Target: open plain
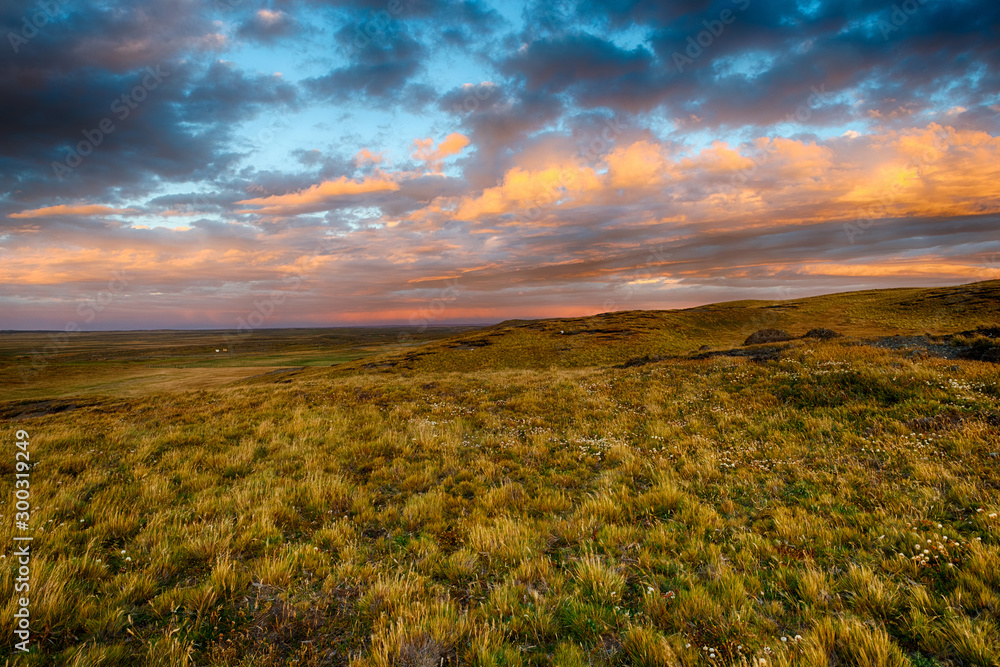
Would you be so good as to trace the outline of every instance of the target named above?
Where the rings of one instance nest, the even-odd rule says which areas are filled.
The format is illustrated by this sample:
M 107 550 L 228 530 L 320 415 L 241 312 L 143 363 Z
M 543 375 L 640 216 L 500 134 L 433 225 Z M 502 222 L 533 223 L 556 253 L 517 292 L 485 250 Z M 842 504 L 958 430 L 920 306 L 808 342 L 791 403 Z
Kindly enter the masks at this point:
M 634 311 L 571 319 L 509 322 L 486 328 L 265 330 L 223 345 L 223 332 L 80 333 L 41 357 L 47 333 L 0 334 L 0 411 L 9 447 L 19 429 L 30 434 L 33 550 L 31 606 L 34 649 L 19 664 L 122 665 L 780 665 L 996 665 L 1000 659 L 1000 370 L 997 360 L 1000 281 L 949 288 L 866 291 L 779 302 L 732 302 L 679 311 Z M 0 520 L 0 606 L 6 619 L 16 611 L 12 522 Z M 0 493 L 13 498 L 14 455 L 0 459 Z M 776 330 L 761 344 L 743 344 L 759 330 Z

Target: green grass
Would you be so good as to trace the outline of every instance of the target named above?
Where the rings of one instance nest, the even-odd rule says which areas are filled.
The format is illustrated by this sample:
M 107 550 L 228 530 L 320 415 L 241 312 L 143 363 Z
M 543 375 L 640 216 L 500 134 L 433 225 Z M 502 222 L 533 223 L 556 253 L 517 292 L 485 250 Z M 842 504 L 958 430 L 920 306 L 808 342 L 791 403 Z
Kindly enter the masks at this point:
M 854 324 L 843 339 L 792 341 L 769 360 L 688 356 L 705 341 L 664 325 L 663 314 L 629 314 L 634 338 L 597 340 L 610 318 L 575 321 L 579 345 L 562 358 L 544 356 L 566 320 L 493 328 L 326 368 L 239 379 L 205 389 L 98 392 L 75 398 L 76 408 L 13 422 L 37 387 L 20 387 L 2 408 L 10 438 L 19 427 L 31 433 L 34 548 L 31 605 L 34 651 L 19 664 L 308 665 L 761 665 L 994 665 L 1000 661 L 1000 440 L 1000 376 L 997 364 L 969 359 L 945 359 L 857 344 L 862 338 L 909 331 L 901 325 Z M 766 322 L 798 334 L 813 326 L 848 327 L 828 320 L 833 311 L 857 319 L 856 295 L 801 301 L 799 320 Z M 934 333 L 964 331 L 996 321 L 992 305 L 969 298 Z M 749 305 L 718 307 L 739 313 L 730 329 L 717 312 L 709 329 L 716 346 L 742 342 Z M 13 615 L 15 566 L 6 546 L 0 572 L 0 615 Z M 866 303 L 926 302 L 932 292 L 863 293 Z M 0 460 L 0 493 L 12 500 L 14 460 Z M 0 544 L 13 545 L 10 515 L 0 519 Z M 629 359 L 659 352 L 673 356 L 620 368 Z M 466 350 L 485 336 L 491 345 Z

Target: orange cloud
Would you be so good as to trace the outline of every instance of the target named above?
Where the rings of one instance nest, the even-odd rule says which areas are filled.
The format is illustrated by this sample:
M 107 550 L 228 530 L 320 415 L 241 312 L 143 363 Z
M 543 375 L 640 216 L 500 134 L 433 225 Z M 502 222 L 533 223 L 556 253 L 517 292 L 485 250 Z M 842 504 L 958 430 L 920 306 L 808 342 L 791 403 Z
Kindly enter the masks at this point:
M 427 163 L 432 169 L 439 170 L 441 161 L 445 158 L 460 152 L 470 143 L 469 138 L 459 133 L 453 133 L 447 136 L 435 149 L 433 139 L 428 138 L 414 140 L 415 149 L 412 155 L 413 158 Z
M 243 213 L 252 213 L 276 216 L 287 216 L 326 210 L 326 205 L 342 196 L 399 190 L 399 184 L 384 175 L 380 174 L 378 176 L 360 181 L 351 180 L 344 176 L 334 181 L 326 181 L 295 193 L 242 200 L 236 203 L 247 205 L 258 206 L 261 208 L 239 211 Z
M 613 188 L 630 188 L 651 186 L 662 181 L 668 175 L 669 165 L 660 146 L 647 141 L 639 141 L 630 145 L 618 147 L 606 156 L 606 160 L 608 167 L 609 185 Z
M 616 147 L 592 167 L 568 158 L 536 167 L 523 163 L 509 169 L 497 185 L 460 198 L 440 198 L 408 217 L 412 221 L 430 222 L 443 216 L 472 221 L 486 217 L 520 212 L 531 219 L 540 207 L 551 212 L 550 220 L 575 209 L 593 205 L 620 205 L 626 202 L 664 213 L 664 217 L 699 224 L 706 228 L 733 229 L 780 223 L 787 224 L 872 217 L 971 215 L 1000 211 L 1000 137 L 931 124 L 924 128 L 833 138 L 823 141 L 804 141 L 780 137 L 762 137 L 734 148 L 722 141 L 692 154 L 672 156 L 666 146 L 647 139 Z
M 752 167 L 754 163 L 751 159 L 741 154 L 736 150 L 729 147 L 728 142 L 714 141 L 711 147 L 703 150 L 693 157 L 680 159 L 678 166 L 685 172 L 700 171 L 710 174 L 722 174 Z
M 379 165 L 383 160 L 383 155 L 380 153 L 374 153 L 367 148 L 363 148 L 354 156 L 354 163 L 360 166 L 368 163 Z
M 266 9 L 262 9 L 257 12 L 258 18 L 266 25 L 273 25 L 282 21 L 285 15 L 282 11 L 271 11 Z
M 968 215 L 1000 211 L 1000 138 L 978 131 L 958 130 L 932 123 L 925 128 L 915 128 L 874 138 L 872 143 L 879 147 L 879 163 L 856 177 L 845 189 L 840 201 L 861 205 L 874 217 Z
M 104 215 L 120 215 L 139 212 L 134 209 L 119 209 L 101 205 L 85 204 L 83 205 L 60 205 L 26 210 L 16 213 L 9 214 L 8 218 L 23 218 L 27 219 L 35 218 L 76 215 L 81 216 Z
M 484 190 L 480 196 L 463 198 L 453 212 L 453 217 L 458 219 L 473 220 L 486 215 L 494 215 L 519 210 L 528 218 L 536 209 L 556 204 L 565 199 L 579 205 L 586 193 L 600 190 L 603 186 L 600 178 L 593 168 L 567 164 L 536 171 L 529 171 L 516 167 L 508 171 L 500 185 Z
M 810 264 L 801 266 L 798 271 L 803 274 L 856 277 L 951 276 L 961 279 L 979 277 L 982 272 L 982 268 L 965 264 L 941 262 L 906 262 L 908 263 L 854 264 Z M 1000 276 L 1000 270 L 994 270 L 995 275 Z

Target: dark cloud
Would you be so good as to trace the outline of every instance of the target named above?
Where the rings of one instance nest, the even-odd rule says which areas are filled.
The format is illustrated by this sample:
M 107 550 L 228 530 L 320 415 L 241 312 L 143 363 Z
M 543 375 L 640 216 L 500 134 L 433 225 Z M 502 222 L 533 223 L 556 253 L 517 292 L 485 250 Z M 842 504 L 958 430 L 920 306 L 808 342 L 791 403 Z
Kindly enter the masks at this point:
M 263 9 L 258 11 L 240 25 L 237 31 L 237 35 L 242 38 L 263 43 L 273 43 L 279 40 L 296 34 L 299 28 L 298 24 L 292 16 L 280 10 L 271 10 Z
M 555 38 L 545 38 L 526 45 L 514 56 L 503 63 L 504 71 L 514 77 L 523 78 L 525 87 L 531 93 L 545 92 L 551 94 L 561 93 L 571 86 L 597 84 L 642 73 L 648 69 L 652 60 L 651 54 L 641 47 L 626 51 L 609 42 L 588 34 L 578 34 Z
M 250 74 L 210 57 L 226 41 L 211 17 L 211 4 L 180 0 L 161 0 L 114 8 L 92 3 L 85 6 L 54 0 L 50 3 L 4 3 L 3 22 L 17 32 L 16 53 L 0 62 L 0 196 L 6 196 L 14 209 L 42 201 L 70 201 L 84 197 L 112 202 L 145 196 L 152 182 L 176 180 L 214 180 L 240 157 L 230 146 L 236 124 L 268 108 L 287 109 L 296 105 L 296 89 L 278 77 Z M 20 17 L 35 21 L 43 4 L 52 9 L 45 23 L 28 31 Z
M 42 79 L 53 73 L 65 73 L 86 68 L 95 68 L 121 74 L 133 69 L 137 63 L 157 64 L 173 60 L 181 53 L 201 53 L 218 51 L 225 47 L 225 38 L 218 31 L 208 10 L 212 5 L 194 0 L 156 0 L 140 3 L 79 3 L 66 0 L 16 0 L 4 3 L 0 15 L 3 25 L 4 49 L 10 49 L 14 57 L 4 57 L 4 64 L 13 69 L 24 84 Z
M 0 94 L 10 101 L 0 112 L 0 190 L 27 204 L 57 192 L 61 198 L 87 197 L 115 199 L 140 195 L 149 189 L 148 178 L 197 180 L 218 178 L 239 156 L 228 149 L 235 123 L 252 117 L 266 107 L 287 108 L 295 103 L 295 90 L 276 77 L 252 76 L 218 62 L 202 72 L 193 64 L 168 64 L 141 68 L 124 74 L 88 70 L 72 75 L 53 74 L 37 87 L 11 86 L 9 80 L 0 81 Z
M 993 232 L 999 195 L 993 184 L 1000 127 L 1000 5 L 983 1 L 950 2 L 694 0 L 559 0 L 526 2 L 520 23 L 510 8 L 463 0 L 276 0 L 265 9 L 237 0 L 153 0 L 137 3 L 18 0 L 0 4 L 4 55 L 0 60 L 0 224 L 4 240 L 28 254 L 4 257 L 27 278 L 21 294 L 54 304 L 66 290 L 107 282 L 107 267 L 134 256 L 144 262 L 134 312 L 164 318 L 181 306 L 217 314 L 228 296 L 274 285 L 336 228 L 338 239 L 318 256 L 337 259 L 316 269 L 317 289 L 300 303 L 331 309 L 323 284 L 338 284 L 337 309 L 401 307 L 426 293 L 407 280 L 462 273 L 466 288 L 503 307 L 518 309 L 523 288 L 535 305 L 593 304 L 593 288 L 623 283 L 640 273 L 667 278 L 704 299 L 785 284 L 807 291 L 934 277 L 946 282 L 999 248 Z M 908 188 L 856 242 L 849 242 L 842 227 L 886 191 L 878 179 L 902 167 Z M 536 192 L 541 171 L 568 166 L 589 172 L 591 184 L 558 200 Z M 237 202 L 299 194 L 330 181 L 342 188 L 282 216 Z M 410 156 L 414 139 L 436 145 L 457 132 L 464 148 L 429 166 Z M 932 144 L 924 131 L 933 125 L 951 144 L 948 161 L 918 162 Z M 279 129 L 277 143 L 256 152 L 249 138 L 261 116 Z M 902 257 L 929 258 L 927 274 L 882 274 Z M 739 193 L 729 184 L 750 154 L 762 160 Z M 527 221 L 524 208 L 540 198 L 539 214 Z M 53 288 L 51 272 L 73 276 Z M 773 156 L 754 138 L 772 137 Z M 76 152 L 74 167 L 55 173 Z M 366 191 L 367 179 L 386 185 Z
M 235 122 L 255 115 L 264 108 L 284 110 L 295 109 L 297 102 L 297 88 L 284 82 L 282 75 L 250 75 L 238 69 L 231 63 L 216 61 L 210 65 L 209 69 L 190 86 L 185 96 L 185 113 L 196 119 L 212 119 L 216 122 Z
M 461 162 L 465 169 L 465 174 L 472 186 L 478 188 L 491 186 L 506 169 L 532 133 L 542 130 L 558 118 L 565 108 L 556 96 L 520 91 L 512 95 L 494 84 L 482 83 L 451 90 L 440 98 L 439 105 L 442 110 L 458 115 L 476 150 Z
M 504 71 L 528 89 L 569 94 L 575 104 L 585 108 L 604 107 L 641 114 L 662 107 L 673 117 L 699 116 L 704 127 L 754 125 L 763 126 L 784 121 L 802 105 L 813 86 L 824 86 L 832 98 L 810 109 L 808 124 L 818 126 L 868 118 L 872 110 L 885 117 L 916 114 L 932 105 L 934 97 L 961 79 L 964 107 L 994 101 L 1000 80 L 1000 53 L 994 36 L 1000 23 L 1000 6 L 981 2 L 908 4 L 905 11 L 897 5 L 867 0 L 805 4 L 790 0 L 770 3 L 724 0 L 660 3 L 614 0 L 530 4 L 526 11 L 525 46 L 517 55 L 503 59 Z M 647 35 L 651 52 L 639 46 L 629 51 L 609 41 L 620 29 Z M 571 32 L 567 26 L 579 25 L 582 15 L 609 32 L 605 38 Z M 834 95 L 864 96 L 865 107 L 853 110 Z
M 324 76 L 308 79 L 304 85 L 316 99 L 342 102 L 348 102 L 359 97 L 401 100 L 409 81 L 423 70 L 428 51 L 426 46 L 409 35 L 400 27 L 391 25 L 373 38 L 362 32 L 359 26 L 346 25 L 337 32 L 338 38 L 350 55 L 350 62 L 347 66 L 334 69 Z

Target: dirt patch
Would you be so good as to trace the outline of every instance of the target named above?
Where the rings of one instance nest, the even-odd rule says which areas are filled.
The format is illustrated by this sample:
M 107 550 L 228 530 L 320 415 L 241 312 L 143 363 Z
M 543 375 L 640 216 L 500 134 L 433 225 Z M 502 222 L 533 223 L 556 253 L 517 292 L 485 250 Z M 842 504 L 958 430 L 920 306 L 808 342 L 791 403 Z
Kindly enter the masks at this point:
M 716 357 L 740 357 L 749 359 L 750 361 L 761 362 L 779 359 L 782 351 L 789 350 L 795 346 L 790 345 L 783 346 L 761 347 L 757 347 L 751 350 L 737 349 L 705 352 L 697 354 L 692 358 L 699 359 L 706 359 Z
M 296 373 L 303 370 L 306 367 L 293 367 L 287 368 L 277 369 L 260 374 L 252 376 L 248 379 L 264 377 L 276 375 L 282 375 Z
M 806 338 L 826 340 L 834 338 L 841 337 L 841 335 L 835 331 L 827 328 L 815 328 L 809 330 L 802 338 Z
M 757 331 L 750 335 L 745 341 L 743 345 L 746 346 L 771 343 L 788 341 L 795 338 L 785 331 L 779 329 L 765 328 Z
M 388 361 L 382 362 L 371 362 L 363 364 L 361 367 L 365 369 L 378 370 L 387 370 L 395 368 L 397 364 L 396 362 Z M 332 366 L 336 366 L 339 364 L 335 364 Z
M 922 351 L 931 356 L 950 359 L 958 358 L 958 349 L 950 344 L 933 341 L 926 336 L 908 336 L 894 335 L 864 342 L 873 347 L 896 350 L 910 350 L 912 356 L 924 356 L 918 353 L 912 354 L 917 351 Z
M 935 432 L 951 430 L 960 427 L 968 422 L 981 421 L 991 426 L 1000 426 L 1000 413 L 994 412 L 961 413 L 954 410 L 949 410 L 936 415 L 917 418 L 909 420 L 906 425 L 914 431 L 925 432 Z
M 965 423 L 970 416 L 953 410 L 932 416 L 927 416 L 913 419 L 907 422 L 907 426 L 915 431 L 926 432 L 935 432 L 953 429 L 958 427 Z
M 0 408 L 0 419 L 18 421 L 76 410 L 81 406 L 74 402 L 51 400 L 47 401 L 16 405 L 12 405 Z
M 447 349 L 468 351 L 492 345 L 491 341 L 484 339 L 476 339 L 474 340 L 464 341 L 457 344 L 449 345 Z
M 616 368 L 629 368 L 642 366 L 662 361 L 669 357 L 658 355 L 642 355 L 644 356 L 634 358 L 616 366 Z

